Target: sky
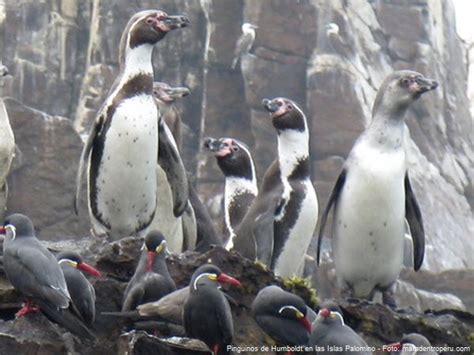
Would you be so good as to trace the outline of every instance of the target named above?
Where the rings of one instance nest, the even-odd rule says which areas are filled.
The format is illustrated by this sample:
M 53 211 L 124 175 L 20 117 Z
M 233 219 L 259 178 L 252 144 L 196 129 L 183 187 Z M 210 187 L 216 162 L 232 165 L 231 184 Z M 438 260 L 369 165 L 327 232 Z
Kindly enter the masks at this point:
M 453 0 L 455 8 L 457 27 L 457 31 L 461 38 L 470 43 L 474 42 L 474 23 L 473 19 L 474 13 L 474 0 Z

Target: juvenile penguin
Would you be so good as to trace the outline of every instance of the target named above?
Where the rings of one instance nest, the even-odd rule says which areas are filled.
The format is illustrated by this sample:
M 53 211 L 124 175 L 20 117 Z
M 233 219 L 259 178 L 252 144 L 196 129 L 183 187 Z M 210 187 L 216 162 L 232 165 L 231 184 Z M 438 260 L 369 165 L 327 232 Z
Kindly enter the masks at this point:
M 264 288 L 259 291 L 252 304 L 252 314 L 258 325 L 280 345 L 285 346 L 305 345 L 308 341 L 311 330 L 311 323 L 308 316 L 311 311 L 300 297 L 284 290 L 277 286 L 272 285 Z
M 70 296 L 63 273 L 56 259 L 49 251 L 35 236 L 33 224 L 29 218 L 21 214 L 14 214 L 7 217 L 0 229 L 0 234 L 5 234 L 3 249 L 3 264 L 6 276 L 15 289 L 27 298 L 26 304 L 16 313 L 16 317 L 20 317 L 32 312 L 38 311 L 37 305 L 46 317 L 47 317 L 76 335 L 89 339 L 94 339 L 93 335 L 79 317 Z
M 184 305 L 183 312 L 183 321 L 186 334 L 190 337 L 202 340 L 210 348 L 214 355 L 227 354 L 231 353 L 226 347 L 232 344 L 233 338 L 233 321 L 230 306 L 228 301 L 220 289 L 219 282 L 231 283 L 232 285 L 241 286 L 239 281 L 222 273 L 213 265 L 208 264 L 202 266 L 194 273 L 190 283 L 189 294 Z
M 171 87 L 169 84 L 161 82 L 154 82 L 153 87 L 153 94 L 160 110 L 162 118 L 164 119 L 171 132 L 179 149 L 181 146 L 182 134 L 181 130 L 183 124 L 180 115 L 180 113 L 175 104 L 176 100 L 178 100 L 189 95 L 191 91 L 185 87 Z
M 75 206 L 76 210 L 80 192 L 82 172 L 86 163 L 88 167 L 88 204 L 94 235 L 105 235 L 114 241 L 129 236 L 141 236 L 145 234 L 155 214 L 157 192 L 156 161 L 158 154 L 158 110 L 153 97 L 153 69 L 151 59 L 154 45 L 170 31 L 189 25 L 189 20 L 183 16 L 168 16 L 164 11 L 148 10 L 135 14 L 129 21 L 122 35 L 119 54 L 120 72 L 104 104 L 98 114 L 82 153 L 78 174 Z
M 258 193 L 257 181 L 254 162 L 249 149 L 245 144 L 235 139 L 229 138 L 222 138 L 218 139 L 210 138 L 206 138 L 204 144 L 207 149 L 214 153 L 218 164 L 225 177 L 224 204 L 224 220 L 227 238 L 225 249 L 230 250 L 234 247 L 235 231 L 245 215 Z
M 231 68 L 235 69 L 238 62 L 241 57 L 248 54 L 252 48 L 256 35 L 255 31 L 258 27 L 249 23 L 244 23 L 241 28 L 242 33 L 238 40 L 237 39 L 236 45 L 234 51 L 234 57 Z
M 327 308 L 321 308 L 312 326 L 312 330 L 308 345 L 314 348 L 320 347 L 325 349 L 327 351 L 314 351 L 314 353 L 321 354 L 333 354 L 335 350 L 339 353 L 342 353 L 348 355 L 354 355 L 358 354 L 365 355 L 369 355 L 373 353 L 368 349 L 368 344 L 353 330 L 345 324 L 341 312 L 336 310 L 331 310 Z
M 9 74 L 7 67 L 0 63 L 0 218 L 3 218 L 3 216 L 6 206 L 8 191 L 7 183 L 6 179 L 9 172 L 14 155 L 15 149 L 15 141 L 13 132 L 11 127 L 7 110 L 3 98 L 3 93 L 4 77 Z
M 355 143 L 337 180 L 321 219 L 319 234 L 317 258 L 319 263 L 320 248 L 329 211 L 334 207 L 332 246 L 338 283 L 343 292 L 353 297 L 371 299 L 376 290 L 382 291 L 384 303 L 394 305 L 390 290 L 397 279 L 403 262 L 405 218 L 409 224 L 414 246 L 414 269 L 418 270 L 423 263 L 425 241 L 421 213 L 410 183 L 406 163 L 404 137 L 405 127 L 403 118 L 410 105 L 424 93 L 435 89 L 439 84 L 414 71 L 396 71 L 386 78 L 377 94 L 373 108 L 371 124 Z
M 133 276 L 128 284 L 124 294 L 123 300 L 122 311 L 135 310 L 140 304 L 158 300 L 162 297 L 176 290 L 176 286 L 169 273 L 166 262 L 166 254 L 167 250 L 166 241 L 163 235 L 157 231 L 150 231 L 146 236 L 142 253 L 135 272 Z
M 78 253 L 71 251 L 65 251 L 57 254 L 57 259 L 65 278 L 68 290 L 70 294 L 72 302 L 86 325 L 90 326 L 94 323 L 95 317 L 95 303 L 96 297 L 94 288 L 81 271 L 85 272 L 93 276 L 100 277 L 102 273 L 83 261 L 82 257 Z
M 189 198 L 189 183 L 185 167 L 180 155 L 179 142 L 176 138 L 181 136 L 181 120 L 178 112 L 174 105 L 175 100 L 189 94 L 189 90 L 185 88 L 174 88 L 165 83 L 155 82 L 153 88 L 153 94 L 160 113 L 159 122 L 159 148 L 157 160 L 157 208 L 150 229 L 158 229 L 168 236 L 168 246 L 171 251 L 178 253 L 195 247 L 197 237 L 195 216 Z M 173 132 L 168 123 L 172 124 Z
M 262 103 L 272 118 L 272 123 L 278 134 L 278 157 L 266 171 L 259 193 L 237 230 L 235 241 L 235 249 L 247 257 L 254 259 L 256 255 L 259 260 L 271 267 L 277 276 L 285 277 L 302 274 L 305 255 L 310 243 L 317 222 L 318 210 L 318 203 L 316 194 L 310 178 L 309 135 L 306 118 L 301 109 L 291 100 L 284 98 L 276 98 L 272 100 L 264 99 Z

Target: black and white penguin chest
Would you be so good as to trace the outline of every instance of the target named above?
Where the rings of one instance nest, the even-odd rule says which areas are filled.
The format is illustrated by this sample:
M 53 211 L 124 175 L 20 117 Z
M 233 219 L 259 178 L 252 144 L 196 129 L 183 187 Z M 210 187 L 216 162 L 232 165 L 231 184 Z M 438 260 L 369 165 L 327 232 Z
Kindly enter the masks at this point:
M 317 223 L 318 211 L 318 203 L 315 191 L 310 178 L 310 164 L 308 154 L 304 147 L 299 145 L 299 140 L 294 138 L 303 133 L 297 132 L 286 132 L 286 136 L 294 135 L 295 137 L 279 137 L 280 141 L 279 156 L 278 162 L 281 181 L 283 188 L 279 203 L 275 212 L 273 251 L 271 265 L 276 275 L 285 277 L 299 274 L 302 270 L 303 261 Z
M 225 246 L 227 250 L 233 249 L 234 245 L 235 232 L 238 226 L 242 221 L 249 207 L 259 192 L 255 181 L 242 177 L 230 176 L 225 179 L 225 193 L 224 197 L 225 211 L 225 222 L 227 233 L 228 241 Z
M 106 234 L 119 238 L 136 234 L 144 229 L 151 223 L 156 209 L 156 172 L 155 168 L 158 149 L 158 110 L 151 94 L 152 86 L 152 75 L 137 75 L 126 82 L 112 99 L 106 112 L 107 115 L 102 133 L 96 137 L 93 146 L 89 179 L 90 187 L 90 207 L 95 218 L 101 225 Z

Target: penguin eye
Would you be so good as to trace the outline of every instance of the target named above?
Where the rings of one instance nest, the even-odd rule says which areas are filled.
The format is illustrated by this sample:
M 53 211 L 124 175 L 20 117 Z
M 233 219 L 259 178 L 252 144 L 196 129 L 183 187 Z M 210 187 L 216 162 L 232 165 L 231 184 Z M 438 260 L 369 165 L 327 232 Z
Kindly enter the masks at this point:
M 158 91 L 154 90 L 153 93 L 154 96 L 158 96 Z
M 402 86 L 407 87 L 413 82 L 413 79 L 411 78 L 406 77 L 404 78 L 403 78 L 401 82 L 402 84 Z
M 233 145 L 232 150 L 235 152 L 239 151 L 239 147 L 235 146 L 234 147 Z
M 277 106 L 281 107 L 282 106 L 282 102 L 281 101 L 277 101 Z
M 154 23 L 154 19 L 152 17 L 148 17 L 146 20 L 146 22 L 149 26 L 150 25 Z
M 287 107 L 289 111 L 293 109 L 292 105 L 288 105 Z

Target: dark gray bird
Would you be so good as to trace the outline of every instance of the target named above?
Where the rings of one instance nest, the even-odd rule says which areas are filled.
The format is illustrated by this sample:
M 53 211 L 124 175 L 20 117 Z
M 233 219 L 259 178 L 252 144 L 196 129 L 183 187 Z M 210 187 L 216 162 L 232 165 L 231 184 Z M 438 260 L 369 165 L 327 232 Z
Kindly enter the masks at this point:
M 153 96 L 153 74 L 152 57 L 154 45 L 162 39 L 170 31 L 188 26 L 190 21 L 184 16 L 170 16 L 159 10 L 147 10 L 135 14 L 129 21 L 122 35 L 119 54 L 120 72 L 103 105 L 98 114 L 82 153 L 77 178 L 75 208 L 79 200 L 83 169 L 87 166 L 88 173 L 88 206 L 94 234 L 107 236 L 114 240 L 129 236 L 141 236 L 145 235 L 155 215 L 157 199 L 157 185 L 156 162 L 159 144 L 158 133 L 158 109 Z M 185 203 L 177 204 L 184 209 Z
M 355 332 L 351 328 L 344 324 L 342 313 L 336 309 L 332 310 L 324 307 L 320 309 L 317 317 L 312 326 L 312 333 L 307 344 L 315 349 L 319 347 L 324 350 L 314 352 L 318 354 L 333 354 L 334 352 L 347 354 L 348 355 L 353 355 L 357 354 L 366 355 L 372 354 L 368 347 L 367 343 Z
M 308 341 L 311 330 L 311 323 L 309 319 L 311 311 L 300 297 L 284 290 L 277 286 L 271 285 L 260 290 L 252 304 L 252 314 L 258 325 L 279 344 L 283 346 L 288 346 L 305 345 Z
M 225 245 L 226 250 L 232 249 L 234 245 L 235 231 L 245 215 L 254 199 L 258 194 L 258 190 L 255 166 L 252 156 L 248 147 L 242 142 L 236 139 L 230 138 L 222 138 L 216 139 L 209 137 L 204 140 L 204 146 L 214 154 L 218 164 L 225 177 L 224 208 L 224 222 L 228 240 Z
M 414 269 L 418 270 L 423 263 L 425 239 L 421 212 L 412 189 L 407 169 L 404 136 L 405 127 L 404 116 L 409 106 L 427 92 L 436 88 L 439 84 L 416 72 L 404 70 L 392 73 L 384 81 L 376 97 L 372 114 L 372 122 L 363 134 L 359 137 L 351 151 L 337 180 L 321 218 L 318 242 L 317 258 L 319 263 L 321 244 L 329 211 L 334 207 L 333 230 L 333 250 L 337 280 L 342 292 L 353 297 L 371 299 L 376 290 L 383 292 L 384 303 L 395 306 L 391 289 L 398 277 L 403 263 L 405 218 L 410 227 L 414 248 Z
M 432 345 L 428 339 L 422 335 L 417 333 L 411 333 L 403 336 L 402 340 L 400 342 L 391 344 L 385 347 L 390 350 L 392 355 L 437 355 L 438 353 L 431 349 Z
M 39 309 L 32 306 L 33 303 L 39 306 L 41 310 L 47 317 L 78 336 L 90 339 L 95 338 L 78 316 L 71 299 L 63 273 L 56 259 L 42 244 L 35 236 L 33 224 L 29 218 L 21 214 L 13 214 L 8 217 L 0 229 L 0 233 L 5 235 L 3 247 L 3 260 L 4 268 L 7 278 L 16 289 L 27 298 L 27 304 L 15 315 L 19 317 Z
M 253 45 L 256 35 L 255 31 L 258 27 L 249 23 L 244 23 L 241 28 L 242 29 L 242 33 L 238 40 L 237 39 L 236 45 L 234 51 L 234 58 L 232 64 L 232 69 L 236 69 L 235 68 L 239 60 L 243 55 L 247 55 L 250 51 Z
M 158 300 L 162 297 L 176 290 L 176 286 L 168 271 L 166 260 L 167 247 L 165 238 L 159 231 L 152 231 L 147 234 L 141 256 L 134 274 L 127 286 L 125 291 L 123 300 L 122 311 L 134 310 L 141 304 Z
M 189 288 L 189 294 L 184 305 L 183 312 L 183 321 L 186 334 L 190 337 L 202 340 L 212 350 L 215 355 L 228 354 L 227 346 L 231 344 L 233 340 L 233 323 L 231 311 L 229 303 L 225 296 L 220 290 L 219 283 L 227 283 L 237 286 L 241 286 L 239 281 L 221 272 L 221 270 L 213 265 L 208 264 L 199 267 L 193 275 Z
M 81 271 L 85 272 L 96 277 L 100 277 L 101 273 L 90 265 L 84 262 L 80 254 L 72 251 L 65 251 L 58 254 L 57 257 L 58 262 L 64 275 L 67 286 L 72 301 L 83 321 L 89 326 L 93 324 L 95 319 L 95 303 L 96 297 L 94 288 Z

